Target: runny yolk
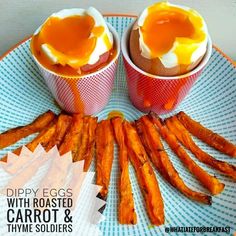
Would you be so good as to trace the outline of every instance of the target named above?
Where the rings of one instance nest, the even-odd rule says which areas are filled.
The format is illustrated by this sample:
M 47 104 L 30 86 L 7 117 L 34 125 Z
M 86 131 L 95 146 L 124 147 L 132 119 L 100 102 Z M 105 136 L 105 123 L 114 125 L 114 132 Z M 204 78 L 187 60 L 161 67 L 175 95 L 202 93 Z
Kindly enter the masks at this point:
M 195 22 L 190 21 L 190 17 L 191 11 L 187 11 L 174 7 L 162 7 L 162 9 L 157 10 L 157 5 L 154 5 L 148 8 L 148 13 L 142 26 L 140 27 L 144 42 L 150 50 L 151 58 L 161 57 L 168 52 L 172 47 L 177 38 L 182 43 L 189 44 L 190 47 L 187 48 L 187 53 L 180 45 L 179 50 L 175 51 L 179 62 L 181 62 L 184 64 L 191 62 L 191 56 L 196 47 L 193 42 L 198 42 L 203 39 L 201 35 L 196 30 L 196 25 L 201 29 L 202 22 L 199 17 L 193 16 L 192 19 Z
M 61 19 L 57 17 L 51 17 L 46 23 L 43 27 L 40 33 L 39 38 L 40 44 L 46 43 L 51 45 L 54 48 L 60 52 L 65 54 L 69 56 L 77 56 L 75 57 L 85 58 L 90 55 L 95 46 L 96 41 L 95 37 L 88 38 L 92 29 L 94 25 L 94 19 L 90 16 L 74 16 Z
M 116 110 L 114 110 L 110 112 L 107 117 L 109 119 L 111 119 L 115 117 L 119 117 L 123 119 L 124 119 L 124 114 L 120 111 Z
M 94 50 L 96 45 L 97 38 L 102 35 L 105 30 L 103 26 L 95 26 L 95 22 L 92 16 L 87 15 L 81 16 L 77 15 L 68 17 L 62 19 L 58 17 L 50 17 L 44 24 L 38 34 L 33 36 L 31 43 L 31 48 L 33 53 L 42 65 L 49 69 L 59 74 L 66 75 L 71 75 L 73 76 L 91 73 L 97 70 L 102 67 L 97 67 L 85 72 L 81 71 L 82 66 L 88 64 L 90 56 Z M 60 59 L 61 63 L 53 63 L 45 53 L 42 49 L 42 44 L 46 44 L 53 48 L 53 55 Z M 73 66 L 67 63 L 69 58 L 72 62 L 75 58 L 78 62 L 78 67 Z M 105 38 L 104 43 L 106 44 L 107 48 L 111 48 L 110 41 Z M 115 56 L 111 49 L 111 54 L 113 57 L 109 57 L 107 63 Z
M 189 19 L 184 15 L 179 13 L 164 11 L 160 12 L 162 13 L 156 14 L 156 12 L 151 12 L 146 19 L 142 29 L 144 40 L 150 48 L 152 53 L 156 55 L 161 56 L 170 50 L 172 47 L 176 37 L 186 37 L 191 38 L 194 32 L 194 28 Z

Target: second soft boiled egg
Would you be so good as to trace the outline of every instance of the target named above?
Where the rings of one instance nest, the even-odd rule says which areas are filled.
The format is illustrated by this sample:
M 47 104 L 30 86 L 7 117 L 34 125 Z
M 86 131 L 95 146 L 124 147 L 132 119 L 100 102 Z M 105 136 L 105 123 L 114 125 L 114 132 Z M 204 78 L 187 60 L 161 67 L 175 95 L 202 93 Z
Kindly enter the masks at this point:
M 130 39 L 129 46 L 131 59 L 135 65 L 144 71 L 153 75 L 168 76 L 174 76 L 184 74 L 190 71 L 197 66 L 203 57 L 206 51 L 208 38 L 208 34 L 207 27 L 203 18 L 194 10 L 187 7 L 174 5 L 167 2 L 159 2 L 145 9 L 134 24 L 130 34 Z

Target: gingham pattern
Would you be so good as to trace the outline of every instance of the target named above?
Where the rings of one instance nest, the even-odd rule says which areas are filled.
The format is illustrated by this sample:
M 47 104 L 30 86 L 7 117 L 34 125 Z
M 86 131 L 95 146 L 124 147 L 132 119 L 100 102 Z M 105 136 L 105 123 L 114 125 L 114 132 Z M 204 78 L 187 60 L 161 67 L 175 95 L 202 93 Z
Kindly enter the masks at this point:
M 135 201 L 135 206 L 138 216 L 138 224 L 135 226 L 127 226 L 119 225 L 117 218 L 118 193 L 117 186 L 119 178 L 117 154 L 117 150 L 115 148 L 115 156 L 112 168 L 111 181 L 109 188 L 109 193 L 105 212 L 106 220 L 100 224 L 100 228 L 105 236 L 115 235 L 135 235 L 139 236 L 152 235 L 164 235 L 164 227 L 167 226 L 231 226 L 231 236 L 236 229 L 236 201 L 235 197 L 236 193 L 235 183 L 228 178 L 222 175 L 203 164 L 198 161 L 195 157 L 191 155 L 196 162 L 210 173 L 215 175 L 227 185 L 224 192 L 218 196 L 213 197 L 213 206 L 205 206 L 189 200 L 164 181 L 162 177 L 155 171 L 164 198 L 166 221 L 165 226 L 158 227 L 150 227 L 150 222 L 147 216 L 144 205 L 143 198 L 138 185 L 134 170 L 130 165 L 130 175 Z M 52 97 L 44 81 L 31 57 L 29 47 L 29 42 L 25 42 L 5 57 L 0 63 L 0 132 L 15 126 L 24 124 L 29 122 L 39 114 L 48 109 L 58 112 L 59 110 L 55 105 Z M 217 51 L 213 49 L 212 57 L 191 91 L 175 111 L 161 117 L 165 117 L 171 115 L 182 109 L 192 117 L 211 129 L 221 134 L 236 144 L 236 70 L 230 62 Z M 125 117 L 129 120 L 137 119 L 142 113 L 132 106 L 129 100 L 128 95 L 124 69 L 121 57 L 111 98 L 107 106 L 101 112 L 97 114 L 100 120 L 106 118 L 109 112 L 115 110 L 119 110 L 124 113 Z M 205 191 L 199 184 L 197 180 L 186 170 L 176 156 L 167 148 L 168 153 L 173 163 L 188 186 L 201 191 Z M 134 18 L 122 17 L 108 17 L 107 19 L 118 31 L 120 35 L 128 24 L 132 22 Z M 201 148 L 220 160 L 224 160 L 236 165 L 236 160 L 224 155 L 209 147 L 200 141 L 196 140 Z M 13 146 L 0 151 L 1 155 L 14 148 L 27 142 L 32 138 L 32 136 L 19 142 Z M 5 212 L 2 212 L 1 207 L 2 202 L 0 202 L 0 221 L 5 217 Z M 222 232 L 208 235 L 224 235 Z M 90 170 L 94 170 L 94 160 L 93 162 Z M 77 232 L 76 227 L 81 227 L 75 224 L 74 232 Z M 185 234 L 181 233 L 178 235 L 191 235 L 191 233 Z
M 87 116 L 101 111 L 107 104 L 111 95 L 114 82 L 116 69 L 117 65 L 117 61 L 115 61 L 103 70 L 95 75 L 89 76 L 90 75 L 80 78 L 64 78 L 60 76 L 51 73 L 40 66 L 38 66 L 47 84 L 58 104 L 65 110 L 72 113 L 84 112 Z M 75 106 L 75 100 L 81 100 L 82 104 L 81 106 Z M 78 93 L 74 93 L 72 86 L 78 89 Z
M 155 78 L 157 79 L 142 74 L 137 71 L 128 63 L 123 56 L 123 59 L 126 71 L 127 82 L 129 94 L 132 103 L 140 110 L 144 112 L 154 111 L 159 114 L 167 113 L 175 109 L 179 104 L 185 97 L 193 85 L 196 81 L 202 70 L 198 71 L 194 74 L 190 76 L 186 76 L 185 78 L 177 79 L 170 79 L 166 80 Z

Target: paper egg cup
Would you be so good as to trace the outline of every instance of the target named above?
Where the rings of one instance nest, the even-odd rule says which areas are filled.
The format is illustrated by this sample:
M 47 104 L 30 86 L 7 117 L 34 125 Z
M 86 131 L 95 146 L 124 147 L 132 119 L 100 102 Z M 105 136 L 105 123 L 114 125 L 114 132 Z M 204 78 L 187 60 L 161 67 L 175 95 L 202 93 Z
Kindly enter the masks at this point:
M 82 113 L 86 115 L 91 115 L 100 112 L 107 104 L 111 95 L 116 73 L 118 59 L 120 51 L 120 42 L 118 34 L 114 28 L 108 23 L 107 24 L 109 29 L 112 34 L 117 50 L 115 57 L 113 58 L 111 62 L 96 72 L 80 76 L 70 76 L 60 75 L 44 67 L 37 59 L 32 53 L 32 55 L 48 87 L 56 101 L 62 109 L 70 113 Z
M 129 38 L 130 34 L 133 24 L 130 24 L 123 34 L 121 41 L 121 48 L 126 74 L 126 78 L 128 87 L 128 91 L 130 99 L 133 105 L 142 112 L 146 112 L 153 111 L 159 114 L 164 114 L 170 112 L 175 109 L 183 100 L 190 91 L 194 84 L 197 80 L 210 58 L 212 50 L 212 43 L 210 38 L 208 34 L 207 50 L 203 58 L 199 64 L 193 70 L 188 73 L 182 75 L 176 76 L 159 76 L 150 74 L 142 70 L 135 65 L 130 58 L 129 53 Z

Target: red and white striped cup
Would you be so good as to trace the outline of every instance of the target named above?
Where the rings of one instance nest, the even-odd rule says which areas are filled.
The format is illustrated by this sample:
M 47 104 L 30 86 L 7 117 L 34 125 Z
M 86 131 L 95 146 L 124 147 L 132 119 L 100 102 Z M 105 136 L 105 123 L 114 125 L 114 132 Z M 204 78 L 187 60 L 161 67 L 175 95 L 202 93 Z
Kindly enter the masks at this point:
M 57 74 L 54 72 L 49 70 L 42 65 L 33 54 L 34 59 L 46 83 L 60 107 L 64 110 L 71 113 L 83 113 L 86 115 L 91 115 L 96 113 L 102 110 L 107 104 L 111 95 L 114 82 L 116 69 L 117 67 L 120 50 L 120 43 L 118 34 L 114 28 L 109 24 L 107 23 L 109 29 L 113 35 L 114 41 L 117 48 L 117 51 L 115 56 L 109 64 L 97 71 L 93 73 L 80 76 L 67 77 L 67 76 Z
M 121 49 L 126 72 L 126 77 L 128 88 L 129 96 L 132 103 L 136 108 L 144 112 L 154 111 L 158 114 L 162 114 L 167 113 L 175 109 L 187 95 L 194 84 L 199 77 L 202 71 L 206 65 L 210 58 L 212 50 L 212 43 L 210 37 L 208 37 L 208 41 L 207 50 L 204 56 L 199 65 L 190 72 L 179 76 L 171 76 L 167 77 L 154 75 L 148 73 L 142 70 L 135 65 L 130 58 L 129 53 L 129 40 L 130 32 L 132 28 L 133 24 L 130 24 L 123 34 L 121 41 Z

